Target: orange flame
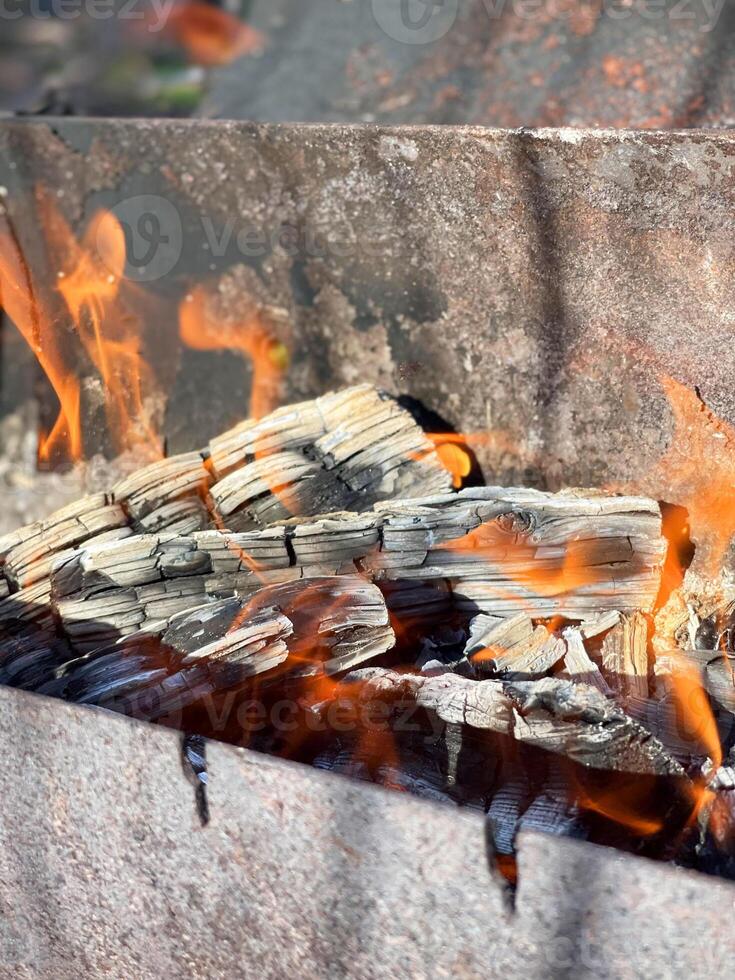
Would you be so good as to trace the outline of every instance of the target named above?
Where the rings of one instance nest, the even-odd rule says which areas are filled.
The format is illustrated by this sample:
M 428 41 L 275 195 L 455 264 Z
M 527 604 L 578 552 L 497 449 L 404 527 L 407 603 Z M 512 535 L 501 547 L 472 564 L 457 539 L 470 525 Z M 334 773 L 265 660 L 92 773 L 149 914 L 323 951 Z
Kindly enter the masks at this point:
M 0 307 L 12 321 L 35 355 L 58 398 L 61 408 L 56 422 L 51 432 L 42 438 L 38 454 L 45 459 L 56 449 L 70 460 L 80 459 L 82 455 L 80 412 L 80 385 L 67 363 L 61 344 L 60 325 L 47 305 L 38 301 L 34 283 L 22 252 L 8 222 L 4 221 L 0 229 Z
M 233 324 L 214 319 L 207 309 L 206 292 L 200 286 L 189 294 L 181 304 L 179 312 L 179 330 L 182 341 L 192 349 L 201 351 L 237 350 L 252 362 L 253 374 L 250 414 L 251 418 L 258 419 L 274 410 L 279 403 L 282 378 L 288 364 L 289 357 L 287 349 L 272 333 L 258 314 L 252 314 L 240 323 Z
M 450 433 L 441 433 L 439 434 L 427 434 L 427 438 L 434 443 L 437 455 L 443 467 L 452 475 L 454 488 L 461 489 L 465 479 L 472 472 L 472 459 L 466 448 L 467 444 L 467 437 Z
M 165 34 L 185 49 L 192 62 L 207 67 L 225 65 L 242 56 L 262 48 L 264 39 L 262 34 L 233 15 L 199 0 L 186 0 L 174 7 L 168 16 L 164 28 Z
M 712 775 L 722 766 L 724 754 L 716 720 L 698 668 L 683 656 L 671 651 L 669 655 L 674 658 L 674 666 L 670 676 L 672 700 L 677 714 L 677 728 L 684 742 L 700 749 L 711 761 Z M 708 780 L 703 777 L 693 780 L 691 790 L 691 808 L 688 825 L 694 823 L 702 811 L 715 800 L 715 796 L 708 787 Z
M 579 805 L 584 809 L 598 814 L 623 826 L 637 836 L 650 837 L 662 831 L 666 825 L 664 820 L 650 814 L 651 806 L 648 781 L 637 778 L 623 782 L 617 778 L 614 784 L 599 788 L 592 792 L 579 785 L 577 798 Z
M 568 541 L 561 563 L 555 558 L 550 560 L 536 557 L 534 547 L 524 544 L 522 531 L 514 533 L 499 525 L 496 520 L 488 520 L 461 537 L 439 544 L 437 548 L 459 553 L 471 551 L 483 556 L 490 567 L 493 563 L 494 555 L 503 555 L 503 572 L 520 586 L 544 597 L 555 597 L 583 587 L 607 580 L 610 575 L 609 564 L 623 557 L 623 551 L 613 552 L 608 550 L 611 546 L 607 539 Z M 630 548 L 624 543 L 617 547 L 627 549 L 626 558 Z M 515 561 L 509 561 L 509 549 Z
M 109 431 L 118 454 L 136 445 L 145 445 L 156 458 L 162 454 L 159 440 L 148 419 L 144 404 L 143 390 L 152 390 L 152 379 L 141 351 L 141 322 L 128 311 L 121 295 L 126 259 L 126 246 L 123 228 L 114 214 L 101 210 L 90 220 L 80 243 L 75 237 L 69 225 L 51 198 L 40 190 L 38 194 L 39 214 L 50 250 L 60 268 L 57 288 L 67 308 L 76 336 L 100 375 L 104 386 L 106 412 Z
M 148 421 L 142 392 L 153 385 L 140 350 L 142 323 L 129 312 L 121 294 L 126 258 L 125 233 L 114 214 L 102 210 L 93 216 L 80 242 L 50 195 L 39 187 L 36 192 L 37 218 L 44 235 L 49 265 L 55 276 L 42 283 L 33 278 L 7 218 L 0 230 L 0 303 L 34 353 L 59 399 L 60 412 L 51 432 L 39 438 L 38 459 L 45 462 L 56 456 L 69 461 L 81 460 L 84 450 L 80 407 L 81 387 L 78 375 L 80 347 L 98 371 L 104 390 L 104 402 L 110 436 L 118 453 L 137 445 L 145 445 L 156 456 L 160 455 L 159 440 Z
M 682 732 L 686 733 L 687 739 L 698 745 L 711 760 L 715 769 L 719 768 L 723 761 L 723 752 L 717 725 L 707 693 L 703 686 L 697 667 L 680 657 L 671 675 L 672 691 Z
M 701 533 L 706 528 L 711 545 L 707 560 L 709 571 L 714 574 L 719 572 L 726 552 L 735 532 L 735 428 L 716 416 L 703 403 L 697 393 L 669 377 L 662 377 L 662 383 L 674 416 L 675 428 L 671 449 L 661 461 L 659 469 L 665 479 L 675 479 L 678 501 L 689 510 L 693 531 Z

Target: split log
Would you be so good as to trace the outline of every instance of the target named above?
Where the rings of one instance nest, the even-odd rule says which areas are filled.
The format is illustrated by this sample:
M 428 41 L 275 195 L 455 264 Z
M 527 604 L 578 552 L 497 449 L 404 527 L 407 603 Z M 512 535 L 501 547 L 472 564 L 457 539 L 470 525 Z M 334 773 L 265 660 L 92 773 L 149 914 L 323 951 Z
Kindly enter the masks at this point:
M 434 714 L 444 722 L 506 735 L 518 741 L 567 758 L 587 768 L 629 773 L 684 777 L 684 770 L 649 732 L 593 687 L 554 678 L 520 682 L 476 681 L 451 674 L 434 677 L 400 674 L 380 667 L 353 671 L 346 677 L 339 696 L 364 701 L 382 701 L 389 705 L 409 701 Z
M 580 631 L 584 639 L 594 639 L 606 633 L 614 627 L 620 622 L 620 613 L 616 610 L 610 610 L 591 619 L 583 621 L 580 625 Z
M 508 692 L 517 704 L 513 734 L 518 740 L 566 757 L 586 767 L 631 773 L 676 776 L 684 776 L 684 770 L 667 752 L 662 744 L 643 727 L 593 687 L 550 678 L 534 682 L 520 682 L 508 685 Z
M 0 560 L 6 581 L 13 592 L 34 584 L 48 577 L 52 565 L 58 554 L 66 549 L 75 547 L 92 538 L 112 540 L 132 534 L 125 511 L 106 494 L 95 494 L 75 502 L 59 510 L 51 517 L 13 532 L 0 540 Z
M 450 580 L 456 607 L 506 618 L 522 612 L 533 618 L 548 619 L 557 616 L 579 621 L 612 609 L 650 611 L 657 593 L 667 544 L 662 537 L 659 505 L 651 500 L 569 492 L 558 494 L 503 488 L 481 488 L 426 500 L 378 504 L 375 509 L 383 518 L 381 551 L 363 560 L 362 567 L 379 579 Z
M 165 459 L 139 470 L 117 484 L 110 493 L 90 496 L 57 512 L 49 518 L 0 539 L 0 563 L 3 567 L 4 590 L 16 591 L 44 579 L 59 552 L 104 535 L 168 531 L 181 534 L 212 527 L 239 530 L 262 527 L 281 519 L 340 510 L 365 511 L 378 501 L 397 496 L 420 496 L 449 490 L 452 482 L 432 443 L 398 402 L 367 384 L 279 410 L 261 420 L 245 422 L 211 442 L 205 449 Z

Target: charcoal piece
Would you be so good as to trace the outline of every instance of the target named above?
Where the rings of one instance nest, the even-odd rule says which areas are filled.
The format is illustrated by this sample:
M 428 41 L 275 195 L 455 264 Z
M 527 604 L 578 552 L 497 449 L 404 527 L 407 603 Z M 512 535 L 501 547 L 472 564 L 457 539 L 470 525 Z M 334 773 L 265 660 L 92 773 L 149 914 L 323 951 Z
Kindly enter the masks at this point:
M 203 827 L 208 825 L 210 818 L 208 795 L 207 791 L 209 779 L 206 755 L 206 740 L 199 735 L 184 734 L 182 741 L 182 755 L 185 771 L 194 784 L 196 804 L 200 822 Z
M 515 840 L 522 816 L 526 811 L 532 800 L 532 790 L 528 776 L 520 771 L 503 784 L 494 796 L 487 812 L 487 820 L 491 829 L 496 853 L 503 855 L 512 855 L 515 850 Z

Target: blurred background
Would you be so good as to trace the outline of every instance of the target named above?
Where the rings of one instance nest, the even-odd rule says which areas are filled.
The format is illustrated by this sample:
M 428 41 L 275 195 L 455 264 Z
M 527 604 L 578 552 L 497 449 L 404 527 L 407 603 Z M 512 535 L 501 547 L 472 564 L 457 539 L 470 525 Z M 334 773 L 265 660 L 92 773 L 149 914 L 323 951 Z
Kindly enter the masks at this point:
M 399 123 L 464 123 L 497 126 L 583 126 L 657 128 L 724 127 L 734 123 L 735 5 L 731 0 L 287 0 L 15 0 L 0 0 L 0 109 L 7 112 L 89 115 L 201 116 L 276 121 L 327 121 Z

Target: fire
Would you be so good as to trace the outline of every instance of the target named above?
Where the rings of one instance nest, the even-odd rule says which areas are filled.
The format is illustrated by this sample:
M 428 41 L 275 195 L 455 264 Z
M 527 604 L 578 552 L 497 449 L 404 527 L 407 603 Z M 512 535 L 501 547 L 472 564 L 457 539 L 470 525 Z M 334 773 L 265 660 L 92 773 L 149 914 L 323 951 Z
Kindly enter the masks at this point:
M 126 247 L 124 231 L 114 214 L 102 210 L 93 215 L 79 243 L 53 200 L 40 190 L 38 196 L 39 214 L 51 255 L 59 271 L 57 289 L 65 304 L 76 337 L 95 367 L 103 383 L 108 429 L 116 451 L 120 453 L 135 446 L 144 446 L 155 458 L 161 455 L 160 442 L 148 419 L 144 403 L 144 389 L 152 390 L 153 382 L 141 351 L 143 324 L 128 309 L 121 291 L 124 281 Z
M 697 392 L 666 376 L 661 380 L 674 416 L 675 429 L 671 448 L 658 466 L 663 479 L 675 481 L 678 502 L 688 509 L 693 531 L 700 534 L 706 529 L 710 545 L 709 554 L 705 556 L 710 573 L 717 574 L 721 568 L 726 552 L 735 533 L 735 428 L 706 408 Z
M 426 435 L 434 443 L 437 455 L 442 465 L 452 476 L 455 489 L 461 489 L 464 483 L 465 478 L 470 475 L 473 467 L 471 456 L 467 449 L 467 437 L 448 433 Z
M 61 407 L 56 423 L 48 436 L 44 437 L 39 448 L 39 455 L 46 459 L 56 447 L 69 459 L 76 460 L 82 457 L 82 447 L 80 413 L 80 385 L 67 362 L 67 356 L 61 345 L 61 335 L 58 321 L 49 305 L 39 300 L 38 291 L 9 221 L 3 220 L 0 230 L 0 307 L 14 324 L 34 353 L 58 398 Z
M 626 828 L 635 835 L 641 837 L 651 837 L 665 829 L 665 820 L 652 814 L 649 781 L 636 778 L 621 783 L 620 780 L 592 791 L 579 784 L 577 800 L 580 806 L 584 809 L 604 817 Z
M 712 762 L 714 769 L 720 768 L 723 761 L 723 751 L 716 722 L 707 693 L 704 688 L 697 668 L 681 656 L 671 676 L 672 692 L 679 720 L 680 729 L 685 733 L 688 740 L 699 746 Z
M 252 53 L 263 46 L 263 34 L 227 12 L 200 0 L 185 0 L 176 4 L 168 15 L 163 29 L 166 35 L 184 48 L 192 62 L 207 67 L 213 67 L 227 64 L 244 55 Z
M 523 543 L 524 530 L 521 526 L 516 529 L 503 523 L 502 519 L 486 521 L 463 536 L 438 545 L 438 548 L 458 553 L 471 551 L 486 552 L 487 566 L 492 566 L 494 553 L 504 554 L 503 571 L 525 590 L 546 597 L 558 596 L 582 587 L 607 580 L 610 574 L 609 563 L 619 558 L 615 553 L 607 552 L 608 544 L 604 539 L 589 541 L 584 540 L 568 542 L 561 563 L 556 558 L 549 560 L 538 558 L 531 560 L 534 551 Z M 506 560 L 509 547 L 517 559 L 514 564 Z M 521 599 L 514 593 L 508 592 L 505 597 Z
M 540 459 L 538 455 L 521 448 L 509 432 L 497 429 L 488 429 L 465 433 L 427 433 L 427 438 L 431 440 L 441 464 L 452 476 L 455 489 L 461 489 L 474 467 L 474 452 L 480 448 L 487 454 L 491 453 L 496 457 L 507 456 L 524 465 L 540 465 Z M 425 458 L 425 454 L 416 456 L 417 459 Z
M 662 507 L 662 534 L 668 543 L 665 560 L 661 572 L 661 585 L 655 605 L 656 610 L 662 609 L 673 595 L 684 583 L 686 573 L 694 557 L 694 548 L 691 541 L 689 515 L 686 508 L 665 504 Z
M 712 761 L 711 772 L 715 772 L 722 766 L 724 755 L 716 720 L 712 710 L 708 695 L 703 686 L 697 667 L 680 657 L 671 676 L 672 684 L 672 694 L 676 708 L 680 728 L 685 738 L 699 746 L 702 751 Z M 694 823 L 699 817 L 700 813 L 707 811 L 716 798 L 707 785 L 707 780 L 703 777 L 694 781 L 692 792 L 692 809 L 689 823 Z
M 51 196 L 40 188 L 36 192 L 37 219 L 43 231 L 49 267 L 56 275 L 40 281 L 31 273 L 7 218 L 0 228 L 0 301 L 3 308 L 33 351 L 59 399 L 60 411 L 51 433 L 40 435 L 38 452 L 39 460 L 45 463 L 54 458 L 77 462 L 84 455 L 79 370 L 85 357 L 89 359 L 96 369 L 102 384 L 109 434 L 117 454 L 138 445 L 155 457 L 160 455 L 160 442 L 147 417 L 143 392 L 152 390 L 152 380 L 141 352 L 142 321 L 130 312 L 123 295 L 126 248 L 124 231 L 114 214 L 101 210 L 94 215 L 79 241 Z
M 240 352 L 252 363 L 253 375 L 250 408 L 250 417 L 257 420 L 273 410 L 279 405 L 282 379 L 289 362 L 288 349 L 274 336 L 261 315 L 253 313 L 239 323 L 234 324 L 221 321 L 210 314 L 204 289 L 198 286 L 182 302 L 179 312 L 179 330 L 182 341 L 192 349 L 200 351 L 213 351 L 232 350 Z
M 141 324 L 127 314 L 119 296 L 124 274 L 126 252 L 125 237 L 121 225 L 111 213 L 101 211 L 94 216 L 87 229 L 70 274 L 59 280 L 59 291 L 65 301 L 76 328 L 77 334 L 100 375 L 105 388 L 105 406 L 110 433 L 119 452 L 141 443 L 153 450 L 154 455 L 161 455 L 158 437 L 147 419 L 143 395 L 143 384 L 152 385 L 145 362 L 141 355 Z M 70 229 L 67 242 L 73 243 Z

